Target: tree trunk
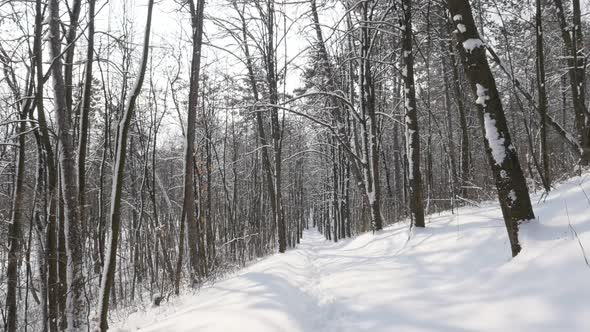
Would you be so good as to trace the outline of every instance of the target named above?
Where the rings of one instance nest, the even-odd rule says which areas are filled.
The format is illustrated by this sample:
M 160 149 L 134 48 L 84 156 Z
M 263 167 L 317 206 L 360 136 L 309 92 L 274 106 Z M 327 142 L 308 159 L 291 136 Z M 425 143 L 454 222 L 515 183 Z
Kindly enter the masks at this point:
M 487 61 L 485 47 L 478 34 L 472 14 L 471 8 L 467 0 L 449 0 L 448 5 L 456 28 L 458 41 L 462 44 L 461 53 L 463 65 L 473 94 L 477 98 L 476 102 L 478 109 L 483 115 L 484 124 L 485 148 L 488 160 L 495 179 L 499 200 L 511 245 L 512 255 L 515 256 L 520 252 L 521 248 L 518 237 L 518 228 L 520 223 L 535 219 L 525 179 L 514 147 L 508 129 L 496 83 Z
M 562 37 L 564 41 L 565 47 L 569 54 L 567 54 L 567 65 L 570 82 L 570 87 L 574 109 L 575 119 L 575 125 L 577 133 L 577 138 L 581 151 L 580 164 L 587 165 L 590 161 L 590 116 L 587 108 L 585 104 L 585 70 L 584 66 L 585 58 L 583 51 L 583 36 L 582 34 L 580 6 L 579 0 L 573 0 L 573 21 L 574 27 L 573 31 L 567 23 L 562 0 L 554 0 L 557 15 L 561 30 Z
M 471 177 L 470 171 L 471 167 L 470 162 L 470 145 L 469 130 L 467 122 L 466 109 L 465 105 L 463 102 L 463 94 L 461 90 L 461 87 L 458 68 L 458 64 L 455 57 L 455 51 L 451 39 L 449 39 L 448 48 L 449 55 L 453 78 L 453 89 L 459 115 L 459 121 L 461 132 L 461 195 L 465 198 L 469 198 L 469 193 L 466 187 Z
M 47 263 L 46 280 L 42 281 L 46 283 L 47 293 L 47 297 L 45 300 L 47 304 L 47 323 L 48 327 L 51 332 L 57 331 L 57 323 L 58 319 L 57 312 L 58 292 L 57 285 L 58 279 L 57 256 L 56 202 L 57 188 L 57 174 L 53 150 L 50 142 L 50 138 L 43 103 L 44 98 L 43 93 L 44 80 L 43 67 L 42 37 L 43 31 L 43 7 L 42 0 L 36 0 L 35 7 L 35 38 L 34 47 L 36 74 L 36 92 L 35 96 L 38 125 L 38 131 L 37 140 L 40 162 L 44 163 L 47 174 L 39 173 L 40 177 L 45 177 L 45 204 L 40 208 L 44 209 L 43 213 L 46 225 L 41 225 L 44 227 L 45 257 Z
M 282 143 L 282 132 L 277 108 L 272 105 L 270 109 L 271 127 L 271 134 L 273 143 L 274 157 L 274 174 L 273 181 L 275 196 L 275 205 L 274 218 L 278 233 L 279 252 L 283 254 L 286 250 L 286 235 L 285 216 L 283 207 L 281 191 Z M 275 17 L 274 0 L 267 0 L 266 25 L 267 32 L 266 59 L 266 73 L 269 92 L 269 103 L 276 106 L 278 102 L 278 92 L 276 67 L 275 48 L 274 43 L 275 35 L 274 31 L 275 23 Z
M 411 218 L 416 227 L 425 227 L 424 216 L 422 179 L 420 168 L 420 143 L 416 103 L 414 76 L 414 60 L 412 50 L 412 31 L 411 0 L 402 0 L 403 23 L 404 27 L 403 32 L 402 48 L 404 64 L 403 71 L 403 75 L 405 95 L 405 113 L 406 135 L 409 189 Z
M 543 173 L 540 176 L 545 189 L 548 193 L 551 189 L 549 161 L 549 156 L 547 144 L 547 120 L 548 104 L 545 79 L 545 65 L 543 43 L 542 7 L 541 0 L 536 0 L 536 14 L 535 18 L 536 28 L 536 51 L 537 55 L 536 59 L 537 75 L 537 84 L 539 111 L 541 117 L 540 124 L 540 136 L 541 144 L 540 148 L 541 154 L 541 160 L 543 165 L 542 170 Z
M 361 27 L 361 54 L 360 63 L 359 84 L 361 93 L 360 100 L 362 119 L 362 125 L 363 131 L 361 137 L 363 149 L 364 174 L 367 202 L 370 210 L 371 226 L 373 231 L 377 231 L 383 229 L 383 223 L 380 208 L 379 156 L 377 138 L 377 122 L 375 110 L 375 89 L 373 81 L 370 57 L 372 41 L 369 32 L 369 4 L 364 1 L 361 5 L 362 24 Z
M 21 230 L 25 215 L 23 209 L 24 198 L 25 150 L 26 119 L 28 111 L 25 107 L 29 107 L 21 101 L 19 89 L 14 74 L 9 66 L 10 61 L 5 56 L 3 48 L 1 58 L 4 68 L 5 78 L 13 91 L 13 96 L 16 101 L 19 116 L 15 132 L 17 146 L 16 148 L 15 169 L 13 193 L 11 219 L 8 225 L 8 232 L 7 236 L 8 244 L 8 260 L 6 270 L 6 308 L 5 331 L 9 332 L 13 332 L 17 331 L 18 315 L 18 308 L 17 297 L 19 274 L 19 267 L 22 253 Z
M 75 53 L 75 43 L 77 31 L 79 24 L 79 18 L 81 11 L 81 0 L 73 0 L 71 7 L 67 4 L 66 4 L 69 14 L 69 24 L 67 32 L 65 34 L 65 44 L 67 45 L 67 49 L 65 53 L 64 70 L 65 95 L 66 99 L 66 106 L 71 117 L 73 114 L 73 65 Z
M 190 274 L 191 282 L 194 284 L 199 277 L 199 259 L 197 242 L 199 242 L 197 221 L 195 217 L 195 200 L 193 188 L 194 176 L 193 159 L 194 149 L 196 115 L 198 105 L 200 66 L 203 24 L 203 20 L 204 0 L 198 0 L 196 6 L 194 0 L 189 0 L 189 6 L 191 17 L 191 24 L 193 33 L 192 40 L 192 56 L 190 80 L 189 101 L 187 116 L 187 128 L 185 132 L 184 167 L 184 190 L 183 208 L 185 212 L 185 218 L 189 251 L 189 260 L 191 268 Z
M 54 100 L 59 151 L 59 160 L 61 172 L 68 176 L 61 176 L 61 190 L 63 201 L 65 222 L 64 223 L 65 242 L 67 261 L 66 279 L 68 288 L 66 302 L 67 329 L 74 331 L 83 328 L 86 323 L 86 317 L 84 293 L 83 256 L 82 245 L 84 241 L 81 231 L 79 220 L 78 201 L 73 135 L 73 130 L 70 111 L 67 106 L 65 86 L 62 70 L 59 8 L 60 0 L 50 0 L 48 4 L 49 12 L 49 23 L 50 55 L 54 62 L 51 68 L 51 73 L 53 80 Z
M 148 8 L 144 36 L 142 53 L 138 75 L 134 84 L 133 89 L 127 100 L 123 113 L 118 124 L 117 139 L 117 146 L 112 177 L 111 205 L 110 212 L 111 230 L 110 237 L 105 255 L 105 261 L 102 274 L 101 285 L 98 304 L 99 316 L 98 328 L 102 331 L 106 331 L 108 327 L 109 296 L 114 286 L 114 281 L 116 266 L 116 255 L 120 230 L 121 206 L 121 199 L 123 186 L 124 172 L 126 157 L 127 138 L 131 121 L 135 108 L 136 101 L 140 93 L 145 75 L 149 51 L 150 34 L 152 15 L 154 0 L 148 0 Z
M 93 78 L 92 73 L 93 69 L 94 47 L 94 37 L 95 29 L 94 25 L 95 5 L 96 0 L 88 0 L 88 38 L 85 77 L 82 99 L 80 110 L 80 124 L 78 146 L 78 158 L 77 162 L 78 170 L 78 177 L 77 181 L 78 187 L 78 198 L 81 229 L 87 231 L 85 211 L 86 197 L 85 193 L 86 187 L 86 160 L 88 140 L 89 117 L 92 95 L 92 82 Z

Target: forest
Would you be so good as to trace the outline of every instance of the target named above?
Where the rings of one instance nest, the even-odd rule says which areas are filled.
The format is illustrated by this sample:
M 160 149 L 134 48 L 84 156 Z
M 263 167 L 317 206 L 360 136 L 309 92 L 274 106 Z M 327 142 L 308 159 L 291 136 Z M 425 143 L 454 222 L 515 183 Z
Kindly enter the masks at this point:
M 295 250 L 308 229 L 317 229 L 327 241 L 339 242 L 368 232 L 377 236 L 390 225 L 403 225 L 411 233 L 429 229 L 430 215 L 492 202 L 499 203 L 507 256 L 515 257 L 528 249 L 518 236 L 522 225 L 538 223 L 535 194 L 547 199 L 557 184 L 586 171 L 590 162 L 590 115 L 584 94 L 590 91 L 585 82 L 590 30 L 587 3 L 579 0 L 156 0 L 0 0 L 0 304 L 0 324 L 5 331 L 106 331 L 141 302 L 157 306 L 185 293 L 222 279 L 265 257 Z

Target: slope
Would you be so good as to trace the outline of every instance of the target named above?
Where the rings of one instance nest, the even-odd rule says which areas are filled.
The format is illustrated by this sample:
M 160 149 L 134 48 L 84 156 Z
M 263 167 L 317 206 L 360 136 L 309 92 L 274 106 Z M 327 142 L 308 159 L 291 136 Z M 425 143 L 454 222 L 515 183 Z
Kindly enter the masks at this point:
M 299 248 L 260 261 L 231 278 L 201 290 L 197 295 L 177 298 L 172 304 L 135 313 L 120 325 L 120 331 L 366 331 L 590 331 L 590 267 L 584 259 L 590 249 L 590 173 L 569 180 L 550 193 L 549 197 L 534 206 L 538 221 L 522 226 L 521 234 L 524 251 L 512 260 L 499 208 L 494 204 L 428 216 L 427 228 L 414 231 L 409 239 L 407 222 L 394 225 L 377 234 L 363 234 L 354 239 L 333 243 L 326 241 L 314 230 L 307 230 Z

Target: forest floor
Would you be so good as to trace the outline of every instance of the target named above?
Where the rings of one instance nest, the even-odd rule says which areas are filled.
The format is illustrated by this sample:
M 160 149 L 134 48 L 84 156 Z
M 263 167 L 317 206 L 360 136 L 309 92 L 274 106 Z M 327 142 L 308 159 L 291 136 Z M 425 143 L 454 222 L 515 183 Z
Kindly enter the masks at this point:
M 370 331 L 536 331 L 590 331 L 590 267 L 585 259 L 590 256 L 590 173 L 557 186 L 543 202 L 538 194 L 532 196 L 537 220 L 521 227 L 522 253 L 515 258 L 511 258 L 506 232 L 498 205 L 492 203 L 429 216 L 426 229 L 413 230 L 408 238 L 408 223 L 395 224 L 376 234 L 369 233 L 336 243 L 327 241 L 315 230 L 305 231 L 302 242 L 296 249 L 261 260 L 227 279 L 200 290 L 197 294 L 181 296 L 162 306 L 136 312 L 119 324 L 119 331 L 257 331 Z

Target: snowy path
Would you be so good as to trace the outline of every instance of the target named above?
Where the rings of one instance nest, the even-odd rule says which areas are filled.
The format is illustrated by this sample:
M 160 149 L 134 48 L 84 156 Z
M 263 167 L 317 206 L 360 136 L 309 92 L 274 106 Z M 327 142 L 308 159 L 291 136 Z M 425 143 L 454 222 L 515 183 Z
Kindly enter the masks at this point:
M 590 202 L 584 193 L 590 194 L 590 176 L 571 180 L 554 191 L 544 203 L 535 204 L 535 210 L 540 222 L 523 226 L 522 235 L 525 250 L 515 259 L 511 259 L 502 219 L 498 207 L 464 208 L 454 215 L 448 213 L 430 216 L 426 229 L 415 232 L 408 243 L 407 224 L 394 225 L 377 234 L 364 234 L 354 239 L 331 244 L 313 230 L 306 231 L 298 249 L 262 260 L 229 279 L 202 290 L 195 296 L 180 297 L 170 304 L 132 315 L 119 328 L 123 331 L 257 331 L 305 331 L 309 332 L 352 331 L 573 331 L 590 331 L 590 268 L 585 264 L 580 242 L 590 256 Z M 578 232 L 580 243 L 572 234 L 569 224 Z

